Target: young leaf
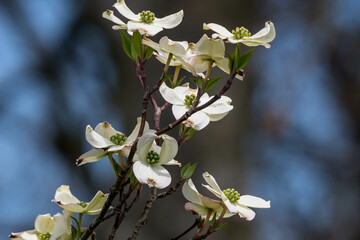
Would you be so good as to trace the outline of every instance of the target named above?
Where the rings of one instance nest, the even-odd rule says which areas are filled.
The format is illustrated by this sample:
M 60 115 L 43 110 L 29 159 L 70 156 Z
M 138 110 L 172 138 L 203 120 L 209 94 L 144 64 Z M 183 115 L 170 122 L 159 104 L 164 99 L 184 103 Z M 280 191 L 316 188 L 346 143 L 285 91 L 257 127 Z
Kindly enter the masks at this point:
M 247 64 L 250 58 L 254 51 L 256 51 L 256 49 L 252 49 L 248 51 L 242 55 L 236 60 L 236 64 L 234 70 L 237 71 L 245 67 Z
M 196 163 L 192 165 L 190 164 L 192 163 L 189 163 L 183 167 L 181 171 L 181 178 L 185 180 L 191 178 L 191 177 L 193 174 L 196 168 L 197 164 L 198 163 Z
M 134 60 L 131 53 L 131 41 L 129 37 L 122 31 L 120 31 L 122 42 L 123 48 L 125 52 L 129 57 L 130 58 Z
M 135 187 L 138 182 L 133 172 L 132 172 L 130 176 L 130 182 L 133 187 Z
M 184 77 L 183 77 L 179 80 L 176 82 L 175 87 L 179 86 L 181 83 L 186 77 L 185 75 Z
M 185 165 L 181 170 L 181 178 L 183 179 L 187 179 L 183 177 L 185 176 L 184 175 L 187 171 L 191 164 L 192 163 L 189 163 Z
M 186 137 L 185 140 L 189 140 L 193 135 L 196 131 L 194 131 L 196 130 L 190 127 L 189 126 L 186 130 L 186 135 L 185 133 Z
M 215 232 L 216 231 L 227 225 L 229 223 L 223 223 L 219 225 L 214 228 Z
M 135 61 L 137 61 L 137 59 L 142 57 L 142 38 L 141 34 L 137 31 L 133 33 L 133 36 L 131 40 L 131 50 L 132 56 Z
M 146 46 L 145 49 L 145 60 L 146 60 L 152 57 L 153 51 L 154 50 L 150 47 Z
M 205 92 L 206 92 L 212 88 L 217 82 L 217 81 L 221 79 L 221 77 L 217 78 L 210 79 L 207 81 L 207 85 L 206 85 L 204 93 Z

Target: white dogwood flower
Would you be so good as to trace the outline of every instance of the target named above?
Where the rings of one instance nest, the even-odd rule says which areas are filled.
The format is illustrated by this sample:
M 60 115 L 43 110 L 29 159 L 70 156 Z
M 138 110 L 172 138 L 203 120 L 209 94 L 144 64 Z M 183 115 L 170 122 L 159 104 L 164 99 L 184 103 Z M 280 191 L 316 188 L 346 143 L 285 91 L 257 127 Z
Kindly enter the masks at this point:
M 240 196 L 238 192 L 232 189 L 221 190 L 213 176 L 206 172 L 202 174 L 205 180 L 209 185 L 202 185 L 205 187 L 215 195 L 222 200 L 228 209 L 232 213 L 237 214 L 241 217 L 246 218 L 246 220 L 251 221 L 255 216 L 255 212 L 248 207 L 261 208 L 270 208 L 270 201 L 266 201 L 258 197 L 253 196 L 249 195 L 244 195 Z
M 178 146 L 177 141 L 173 138 L 165 134 L 158 136 L 155 134 L 156 130 L 150 130 L 146 132 L 141 136 L 137 145 L 137 158 L 134 158 L 135 162 L 133 165 L 133 171 L 135 176 L 140 183 L 146 184 L 150 187 L 154 187 L 162 189 L 168 186 L 171 182 L 171 174 L 161 165 L 179 165 L 179 163 L 173 159 L 176 155 L 178 150 Z M 160 138 L 163 140 L 162 147 L 156 145 L 155 140 Z
M 122 133 L 116 130 L 107 122 L 103 122 L 98 124 L 94 130 L 89 124 L 86 128 L 85 134 L 86 140 L 95 148 L 83 154 L 77 159 L 76 164 L 79 166 L 88 163 L 97 161 L 103 158 L 110 152 L 115 152 L 122 151 L 122 154 L 127 157 L 128 152 L 127 150 L 131 147 L 132 143 L 136 140 L 138 133 L 140 129 L 141 122 L 141 118 L 137 118 L 137 123 L 131 134 L 127 137 Z M 144 131 L 148 130 L 149 126 L 146 121 L 145 124 Z
M 181 23 L 183 16 L 183 10 L 165 17 L 159 18 L 155 17 L 155 14 L 149 11 L 143 11 L 140 13 L 136 14 L 129 9 L 126 4 L 124 0 L 120 0 L 113 5 L 119 12 L 121 14 L 129 20 L 126 25 L 126 28 L 123 22 L 119 19 L 114 16 L 111 11 L 107 11 L 102 15 L 109 20 L 117 24 L 114 29 L 126 29 L 127 27 L 129 33 L 133 32 L 138 31 L 142 34 L 146 34 L 148 36 L 153 36 L 164 29 L 170 29 L 175 27 Z
M 267 48 L 271 48 L 269 42 L 273 41 L 276 35 L 274 24 L 270 21 L 265 22 L 265 27 L 255 34 L 253 36 L 245 27 L 238 27 L 230 32 L 224 27 L 218 24 L 213 23 L 205 24 L 204 22 L 203 28 L 206 30 L 213 30 L 215 33 L 211 36 L 214 38 L 220 38 L 226 40 L 226 41 L 234 44 L 239 43 L 249 46 L 257 46 L 262 45 Z
M 11 240 L 12 239 L 25 240 L 55 240 L 59 239 L 64 240 L 71 240 L 71 224 L 72 218 L 71 220 L 72 213 L 65 210 L 64 209 L 63 214 L 58 213 L 51 217 L 50 214 L 38 215 L 35 221 L 35 230 L 26 231 L 18 233 L 13 233 L 9 236 Z
M 184 184 L 182 188 L 182 192 L 184 196 L 189 202 L 185 204 L 185 209 L 188 211 L 192 211 L 196 213 L 200 216 L 205 219 L 208 215 L 210 210 L 210 216 L 213 216 L 216 212 L 216 220 L 221 215 L 224 209 L 224 204 L 220 201 L 209 198 L 204 196 L 200 194 L 193 183 L 191 179 L 188 179 Z M 231 213 L 227 210 L 224 216 L 224 218 L 230 217 L 236 214 Z
M 173 105 L 172 110 L 174 117 L 177 119 L 181 118 L 193 105 L 196 98 L 197 93 L 197 89 L 191 89 L 187 83 L 182 86 L 175 87 L 174 89 L 170 88 L 164 83 L 160 86 L 159 90 L 163 98 L 168 102 Z M 220 120 L 227 115 L 229 111 L 233 109 L 233 105 L 230 105 L 232 100 L 226 96 L 220 96 L 222 97 L 209 106 L 191 115 L 184 123 L 188 126 L 193 128 L 198 131 L 202 129 L 208 125 L 210 121 L 216 121 Z M 200 97 L 198 106 L 207 102 L 212 98 L 206 93 Z
M 61 185 L 56 191 L 54 199 L 51 201 L 55 202 L 61 207 L 71 212 L 78 213 L 85 213 L 89 215 L 94 215 L 99 214 L 108 197 L 108 194 L 105 194 L 100 191 L 99 190 L 90 202 L 83 202 L 79 200 L 71 193 L 70 188 L 68 185 Z

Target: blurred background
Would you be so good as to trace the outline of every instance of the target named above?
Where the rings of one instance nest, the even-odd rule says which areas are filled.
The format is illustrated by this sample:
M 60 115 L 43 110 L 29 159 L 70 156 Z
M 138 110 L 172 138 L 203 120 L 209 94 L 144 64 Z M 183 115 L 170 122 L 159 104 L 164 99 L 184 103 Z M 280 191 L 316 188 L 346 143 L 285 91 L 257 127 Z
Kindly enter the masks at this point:
M 183 145 L 177 156 L 180 163 L 199 162 L 193 180 L 201 193 L 207 194 L 201 174 L 206 171 L 213 174 L 222 188 L 234 187 L 242 194 L 251 194 L 271 201 L 271 209 L 255 209 L 257 216 L 251 223 L 233 216 L 227 220 L 228 226 L 207 239 L 267 239 L 271 240 L 306 239 L 360 239 L 360 2 L 356 0 L 256 0 L 228 1 L 203 0 L 189 1 L 157 0 L 127 0 L 128 6 L 135 12 L 150 9 L 160 18 L 183 9 L 185 14 L 183 22 L 177 28 L 159 33 L 154 39 L 167 35 L 174 40 L 198 41 L 203 33 L 202 24 L 212 22 L 234 29 L 238 26 L 245 26 L 254 34 L 263 27 L 265 21 L 272 20 L 278 34 L 270 49 L 259 46 L 246 68 L 246 79 L 242 82 L 236 81 L 226 95 L 233 99 L 234 109 L 221 121 L 212 123 Z M 70 185 L 73 194 L 83 201 L 89 201 L 99 188 L 106 193 L 115 180 L 107 159 L 77 168 L 74 161 L 79 155 L 91 149 L 84 136 L 85 126 L 89 124 L 94 127 L 100 122 L 107 121 L 123 133 L 130 133 L 141 110 L 142 89 L 135 77 L 134 67 L 123 51 L 119 32 L 112 30 L 112 23 L 100 16 L 108 8 L 125 21 L 112 6 L 115 0 L 46 0 L 1 0 L 0 5 L 0 212 L 0 235 L 3 240 L 11 233 L 32 229 L 36 215 L 48 213 L 54 214 L 63 210 L 51 201 L 57 188 L 64 183 Z M 142 231 L 139 239 L 169 239 L 176 236 L 193 223 L 194 216 L 182 208 L 186 201 L 180 191 L 165 200 L 159 200 L 150 213 L 149 222 Z M 125 239 L 135 223 L 147 198 L 148 188 L 144 187 L 140 203 L 131 213 L 118 233 L 118 239 Z M 154 84 L 160 76 L 163 65 L 153 60 L 146 66 L 149 81 Z M 107 239 L 108 230 L 113 224 L 111 219 L 98 229 L 98 239 Z M 169 109 L 163 116 L 162 125 L 173 119 Z M 175 182 L 178 178 L 178 169 L 168 166 Z M 176 136 L 176 129 L 169 134 Z M 223 73 L 215 70 L 214 75 Z

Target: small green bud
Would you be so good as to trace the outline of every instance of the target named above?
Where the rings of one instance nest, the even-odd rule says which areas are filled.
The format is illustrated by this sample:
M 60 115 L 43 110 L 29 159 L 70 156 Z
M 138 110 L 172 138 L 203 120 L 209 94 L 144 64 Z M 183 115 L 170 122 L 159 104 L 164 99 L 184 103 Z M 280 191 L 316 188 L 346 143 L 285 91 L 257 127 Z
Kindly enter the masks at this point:
M 117 145 L 123 145 L 127 139 L 124 134 L 120 134 L 118 133 L 110 137 L 110 141 L 111 141 Z
M 149 151 L 146 157 L 147 161 L 147 163 L 151 164 L 152 165 L 158 163 L 160 158 L 159 154 L 157 153 L 152 150 L 150 151 Z
M 155 19 L 155 14 L 149 11 L 142 11 L 140 14 L 141 21 L 145 23 L 152 23 Z
M 243 27 L 238 27 L 234 30 L 232 30 L 232 35 L 233 33 L 234 38 L 239 39 L 243 38 L 244 37 L 250 37 L 251 35 L 251 34 L 248 29 L 247 29 Z
M 38 236 L 39 240 L 46 240 L 50 239 L 51 235 L 50 233 L 45 233 L 41 234 Z
M 185 105 L 189 108 L 191 108 L 193 105 L 196 98 L 197 97 L 193 94 L 189 95 L 186 95 L 184 101 L 185 101 Z
M 231 203 L 233 203 L 237 202 L 240 198 L 240 194 L 236 191 L 233 189 L 229 189 L 229 188 L 225 190 L 223 190 L 224 195 L 228 198 Z
M 81 202 L 77 204 L 84 208 L 88 205 L 84 202 Z

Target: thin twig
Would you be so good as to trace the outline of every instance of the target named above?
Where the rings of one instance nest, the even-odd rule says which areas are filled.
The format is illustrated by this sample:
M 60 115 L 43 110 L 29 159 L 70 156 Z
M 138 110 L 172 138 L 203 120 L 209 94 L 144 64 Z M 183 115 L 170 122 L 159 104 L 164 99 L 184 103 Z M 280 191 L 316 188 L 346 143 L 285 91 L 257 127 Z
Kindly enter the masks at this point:
M 157 197 L 157 190 L 154 186 L 152 189 L 151 187 L 151 192 L 150 197 L 145 206 L 143 212 L 141 216 L 137 222 L 136 226 L 131 235 L 132 236 L 127 239 L 129 240 L 135 240 L 139 234 L 139 233 L 141 229 L 147 222 L 147 218 L 151 208 L 152 208 L 153 203 L 156 201 Z
M 185 235 L 189 232 L 194 228 L 199 225 L 199 223 L 202 221 L 198 218 L 194 220 L 196 221 L 187 229 L 182 233 L 176 237 L 171 239 L 172 240 L 177 240 L 184 236 Z
M 177 190 L 185 180 L 184 179 L 180 179 L 176 184 L 176 185 L 171 187 L 165 192 L 157 194 L 157 199 L 165 198 L 166 197 L 176 192 Z

